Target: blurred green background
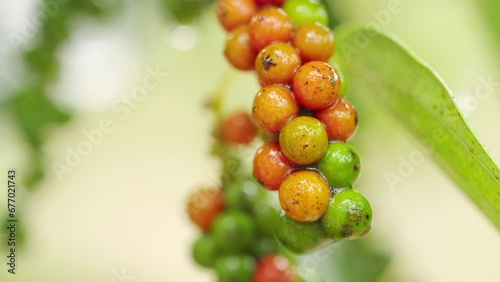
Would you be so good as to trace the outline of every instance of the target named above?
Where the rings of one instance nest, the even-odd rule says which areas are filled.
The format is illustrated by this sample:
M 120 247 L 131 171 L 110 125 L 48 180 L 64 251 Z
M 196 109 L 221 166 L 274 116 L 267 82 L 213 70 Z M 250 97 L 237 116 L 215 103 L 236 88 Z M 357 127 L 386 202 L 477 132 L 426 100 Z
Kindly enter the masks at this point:
M 199 234 L 188 222 L 184 208 L 187 196 L 199 185 L 217 185 L 220 164 L 209 156 L 213 116 L 202 106 L 230 68 L 222 55 L 225 33 L 217 23 L 213 6 L 209 6 L 188 25 L 179 25 L 159 1 L 72 1 L 60 5 L 52 18 L 66 24 L 47 28 L 42 36 L 38 35 L 45 20 L 37 24 L 41 4 L 55 1 L 4 1 L 0 3 L 0 155 L 0 172 L 14 167 L 18 172 L 18 212 L 24 235 L 24 246 L 18 249 L 17 275 L 8 274 L 6 263 L 7 248 L 5 236 L 0 238 L 0 281 L 214 281 L 211 272 L 196 267 L 190 256 L 191 241 Z M 420 147 L 409 131 L 377 104 L 362 98 L 376 93 L 356 93 L 356 86 L 352 85 L 349 96 L 358 108 L 360 127 L 353 141 L 361 155 L 364 169 L 356 186 L 370 199 L 375 213 L 372 233 L 367 241 L 374 250 L 390 256 L 390 262 L 379 281 L 422 281 L 429 282 L 498 281 L 497 269 L 500 258 L 498 231 L 428 157 L 422 162 L 406 169 L 404 181 L 392 188 L 386 180 L 387 173 L 397 173 Z M 376 0 L 336 0 L 331 6 L 340 20 L 362 24 L 375 23 L 403 39 L 412 50 L 432 66 L 450 87 L 478 135 L 495 159 L 500 159 L 500 110 L 499 59 L 494 30 L 483 13 L 483 1 L 463 0 L 382 1 Z M 259 84 L 251 73 L 237 73 L 224 108 L 226 113 L 239 109 L 249 109 Z M 480 99 L 474 93 L 481 81 L 491 77 L 497 83 L 489 95 Z M 351 255 L 342 266 L 361 272 L 370 267 Z M 335 281 L 335 271 L 323 259 L 319 263 L 326 282 Z M 2 215 L 6 211 L 6 186 L 5 193 L 0 193 Z M 400 5 L 399 14 L 387 14 L 389 5 Z M 73 151 L 83 150 L 85 154 L 75 157 Z M 251 158 L 253 150 L 247 150 L 246 157 Z

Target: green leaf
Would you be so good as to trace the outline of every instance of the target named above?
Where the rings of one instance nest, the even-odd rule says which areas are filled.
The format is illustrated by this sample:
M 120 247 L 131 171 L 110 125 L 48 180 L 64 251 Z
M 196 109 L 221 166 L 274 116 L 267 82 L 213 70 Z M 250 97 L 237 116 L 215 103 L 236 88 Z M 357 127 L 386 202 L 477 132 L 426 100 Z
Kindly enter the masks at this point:
M 443 169 L 497 227 L 500 227 L 500 170 L 484 147 L 478 140 L 458 108 L 450 91 L 436 74 L 418 58 L 404 47 L 395 39 L 373 30 L 345 26 L 335 31 L 338 44 L 337 57 L 350 77 L 352 85 L 359 86 L 356 95 L 364 95 L 363 100 L 373 96 L 391 111 L 420 139 L 425 141 L 433 156 Z
M 12 111 L 23 132 L 27 138 L 31 146 L 36 149 L 40 148 L 44 141 L 47 128 L 52 125 L 65 123 L 69 120 L 70 116 L 61 110 L 48 99 L 45 91 L 38 86 L 26 86 L 13 95 L 13 97 L 8 101 L 8 105 Z

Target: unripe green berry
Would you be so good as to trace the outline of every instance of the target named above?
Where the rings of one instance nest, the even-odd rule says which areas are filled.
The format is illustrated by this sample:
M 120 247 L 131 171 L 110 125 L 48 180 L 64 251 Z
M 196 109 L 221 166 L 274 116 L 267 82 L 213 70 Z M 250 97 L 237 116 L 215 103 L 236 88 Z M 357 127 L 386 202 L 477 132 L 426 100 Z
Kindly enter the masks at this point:
M 354 182 L 358 177 L 360 172 L 361 167 L 359 155 L 353 146 L 349 144 L 341 142 L 329 144 L 327 151 L 324 157 L 319 161 L 318 166 L 319 171 L 321 172 L 331 186 L 337 188 L 351 187 Z
M 226 211 L 218 216 L 215 220 L 212 231 L 218 247 L 224 251 L 231 253 L 237 253 L 247 249 L 251 244 L 255 237 L 255 224 L 252 218 L 246 213 L 239 211 Z
M 331 240 L 323 229 L 319 220 L 314 222 L 300 222 L 295 220 L 283 213 L 279 221 L 276 232 L 276 238 L 284 247 L 297 254 L 302 254 L 313 251 L 331 242 Z
M 215 264 L 215 268 L 218 278 L 217 282 L 251 282 L 252 280 L 256 264 L 254 259 L 250 256 L 244 255 L 229 255 L 221 258 L 217 260 Z
M 368 200 L 360 193 L 352 189 L 346 189 L 336 194 L 330 203 L 321 221 L 324 231 L 335 239 L 354 239 L 364 237 L 369 231 L 371 227 L 372 215 L 372 209 Z
M 291 19 L 295 27 L 298 28 L 308 23 L 318 22 L 324 25 L 324 26 L 328 26 L 328 14 L 326 8 L 320 1 L 316 0 L 288 0 L 283 4 L 283 9 L 288 15 Z
M 212 234 L 205 234 L 196 239 L 193 245 L 192 250 L 192 254 L 195 261 L 200 265 L 206 267 L 213 267 L 216 259 L 219 253 L 219 250 Z

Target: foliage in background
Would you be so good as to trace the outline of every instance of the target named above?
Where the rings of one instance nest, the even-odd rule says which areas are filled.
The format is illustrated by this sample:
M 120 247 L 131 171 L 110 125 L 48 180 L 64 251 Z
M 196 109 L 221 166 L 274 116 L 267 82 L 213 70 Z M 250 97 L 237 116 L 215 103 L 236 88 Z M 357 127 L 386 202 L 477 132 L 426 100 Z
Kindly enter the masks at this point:
M 500 11 L 500 1 L 496 0 L 480 0 L 478 1 L 474 2 L 478 4 L 483 13 L 485 18 L 489 25 L 493 36 L 493 38 L 496 42 L 498 50 L 500 50 L 500 17 L 497 15 Z
M 59 76 L 59 64 L 57 53 L 60 47 L 70 36 L 72 21 L 76 16 L 90 16 L 103 19 L 118 10 L 120 1 L 106 1 L 106 6 L 101 6 L 101 1 L 82 0 L 73 0 L 63 4 L 50 0 L 44 0 L 37 9 L 45 16 L 36 35 L 27 49 L 21 51 L 26 70 L 20 87 L 12 91 L 0 107 L 5 108 L 13 117 L 29 146 L 29 167 L 25 168 L 20 182 L 29 190 L 33 190 L 43 177 L 46 168 L 44 154 L 44 145 L 49 128 L 63 124 L 71 118 L 70 114 L 62 110 L 49 98 L 48 87 L 56 82 Z M 18 224 L 18 243 L 22 243 L 24 237 L 21 219 Z M 2 228 L 0 236 L 9 230 Z M 22 213 L 18 212 L 17 217 L 22 217 Z

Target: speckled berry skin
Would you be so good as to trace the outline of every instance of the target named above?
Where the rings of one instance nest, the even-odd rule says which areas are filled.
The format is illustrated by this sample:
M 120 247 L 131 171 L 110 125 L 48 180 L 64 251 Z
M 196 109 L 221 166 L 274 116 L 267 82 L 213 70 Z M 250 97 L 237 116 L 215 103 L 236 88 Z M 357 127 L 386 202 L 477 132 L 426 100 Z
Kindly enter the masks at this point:
M 325 127 L 320 121 L 315 118 L 306 116 L 300 116 L 293 119 L 284 126 L 279 136 L 279 142 L 284 155 L 295 164 L 304 165 L 310 165 L 320 160 L 325 155 L 328 145 L 328 139 Z
M 291 39 L 294 29 L 293 24 L 285 11 L 277 7 L 270 6 L 260 9 L 251 19 L 249 25 L 249 31 L 251 44 L 258 50 L 262 49 L 273 42 L 287 42 Z
M 360 193 L 351 189 L 346 189 L 336 194 L 329 205 L 321 221 L 324 229 L 329 235 L 336 239 L 355 239 L 366 236 L 371 227 L 372 215 L 372 209 L 370 204 L 366 198 Z
M 296 72 L 293 78 L 292 85 L 292 90 L 299 104 L 311 110 L 323 110 L 335 104 L 339 98 L 341 90 L 341 81 L 335 69 L 326 62 L 318 61 L 314 61 L 302 65 Z
M 340 99 L 335 105 L 329 108 L 319 112 L 315 113 L 314 117 L 318 118 L 325 126 L 328 134 L 329 140 L 334 141 L 346 141 L 350 139 L 355 132 L 357 125 L 358 121 L 357 116 L 357 112 L 353 105 L 349 101 L 345 99 Z
M 286 214 L 295 220 L 303 222 L 312 222 L 317 220 L 322 216 L 326 209 L 330 200 L 331 195 L 331 191 L 329 186 L 322 176 L 317 172 L 309 170 L 301 170 L 293 172 L 286 177 L 280 185 L 279 194 L 279 198 L 282 209 L 284 210 Z
M 361 165 L 359 155 L 355 148 L 349 144 L 341 142 L 329 144 L 327 151 L 325 155 L 318 164 L 318 169 L 323 175 L 331 186 L 337 188 L 352 187 L 352 185 L 358 177 L 361 169 Z
M 259 82 L 263 86 L 275 84 L 291 84 L 293 77 L 295 73 L 302 63 L 300 56 L 294 47 L 287 43 L 278 42 L 269 45 L 260 51 L 255 61 L 255 69 L 259 78 Z
M 299 114 L 299 106 L 294 97 L 291 91 L 288 87 L 281 85 L 270 85 L 260 89 L 254 99 L 252 110 L 252 117 L 257 126 L 268 132 L 277 133 L 281 130 L 286 123 Z

